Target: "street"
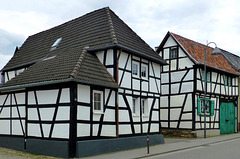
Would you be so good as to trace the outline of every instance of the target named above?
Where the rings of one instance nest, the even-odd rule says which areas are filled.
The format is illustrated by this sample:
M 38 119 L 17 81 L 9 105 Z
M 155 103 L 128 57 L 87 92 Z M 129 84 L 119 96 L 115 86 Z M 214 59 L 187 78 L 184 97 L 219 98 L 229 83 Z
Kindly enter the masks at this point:
M 236 139 L 232 139 L 232 140 L 215 143 L 203 145 L 187 149 L 174 152 L 173 152 L 157 155 L 152 156 L 148 157 L 144 157 L 147 159 L 235 159 L 239 158 L 240 154 L 240 139 L 238 138 Z

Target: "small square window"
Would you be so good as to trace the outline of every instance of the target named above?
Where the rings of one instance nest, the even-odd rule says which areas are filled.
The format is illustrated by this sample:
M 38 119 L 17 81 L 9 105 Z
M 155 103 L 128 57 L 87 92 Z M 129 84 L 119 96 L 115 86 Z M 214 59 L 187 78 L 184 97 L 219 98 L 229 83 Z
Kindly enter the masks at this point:
M 132 65 L 132 74 L 135 76 L 139 76 L 139 63 L 135 62 L 133 62 Z
M 198 97 L 197 106 L 197 111 L 198 109 L 197 113 L 198 115 L 203 116 L 205 115 L 210 116 L 214 115 L 214 101 L 209 99 L 199 98 Z M 204 100 L 205 102 L 205 114 L 204 111 Z
M 103 92 L 99 91 L 93 91 L 93 108 L 94 112 L 102 113 L 103 111 Z
M 170 55 L 170 59 L 174 59 L 177 58 L 177 53 L 178 55 L 177 50 L 177 48 L 172 48 L 171 51 Z

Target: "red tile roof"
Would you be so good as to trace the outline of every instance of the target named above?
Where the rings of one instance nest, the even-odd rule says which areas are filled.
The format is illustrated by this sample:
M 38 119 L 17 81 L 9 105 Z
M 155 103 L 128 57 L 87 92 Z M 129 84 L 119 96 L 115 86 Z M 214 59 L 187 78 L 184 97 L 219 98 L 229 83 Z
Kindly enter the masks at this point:
M 188 52 L 192 59 L 196 60 L 198 63 L 199 64 L 204 64 L 204 50 L 206 46 L 207 45 L 204 45 L 181 36 L 173 33 L 171 33 L 175 38 L 187 52 Z M 207 50 L 207 56 L 206 65 L 212 67 L 228 72 L 235 74 L 239 74 L 239 73 L 235 71 L 235 70 L 227 61 L 222 54 L 213 55 L 212 52 L 214 49 L 210 47 L 208 47 Z

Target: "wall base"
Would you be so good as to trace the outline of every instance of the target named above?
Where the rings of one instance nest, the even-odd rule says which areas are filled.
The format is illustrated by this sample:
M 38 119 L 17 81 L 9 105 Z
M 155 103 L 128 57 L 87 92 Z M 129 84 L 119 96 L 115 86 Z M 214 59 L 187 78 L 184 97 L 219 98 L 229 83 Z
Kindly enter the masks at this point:
M 24 139 L 23 137 L 7 136 L 0 136 L 0 147 L 8 148 L 21 151 L 24 151 Z
M 218 129 L 214 129 L 210 130 L 212 129 L 207 129 L 206 132 L 206 136 L 213 136 L 220 135 L 220 130 Z M 196 133 L 197 137 L 204 137 L 204 130 L 199 130 L 195 131 L 192 131 Z
M 95 155 L 113 152 L 118 151 L 126 150 L 131 149 L 143 147 L 146 147 L 147 145 L 147 136 L 136 136 L 134 137 L 127 137 L 111 139 L 88 140 L 84 141 L 79 141 L 77 142 L 76 153 L 76 157 L 82 157 Z M 162 134 L 156 134 L 152 135 L 149 135 L 149 144 L 152 145 L 160 144 L 164 144 L 164 138 Z

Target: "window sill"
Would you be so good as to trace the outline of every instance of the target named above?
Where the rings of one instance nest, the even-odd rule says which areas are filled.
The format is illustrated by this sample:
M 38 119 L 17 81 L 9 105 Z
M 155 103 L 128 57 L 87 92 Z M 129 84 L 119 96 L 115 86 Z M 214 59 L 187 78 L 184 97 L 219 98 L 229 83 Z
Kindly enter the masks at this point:
M 101 115 L 105 113 L 102 112 L 94 111 L 93 114 L 97 115 Z

